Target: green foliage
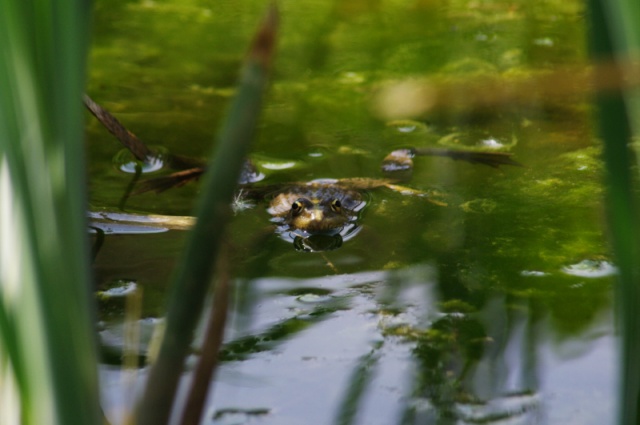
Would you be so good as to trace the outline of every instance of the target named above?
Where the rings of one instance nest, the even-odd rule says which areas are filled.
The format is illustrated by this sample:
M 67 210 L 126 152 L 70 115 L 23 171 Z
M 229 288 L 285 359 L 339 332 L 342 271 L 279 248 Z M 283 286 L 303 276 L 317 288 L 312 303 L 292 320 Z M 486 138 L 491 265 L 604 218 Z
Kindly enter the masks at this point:
M 0 313 L 0 387 L 14 389 L 13 398 L 5 391 L 0 402 L 0 420 L 4 423 L 44 424 L 97 424 L 99 415 L 95 341 L 91 298 L 85 221 L 86 197 L 82 116 L 80 98 L 84 84 L 84 70 L 89 17 L 87 1 L 69 0 L 52 3 L 27 0 L 2 0 L 0 4 L 0 137 Z

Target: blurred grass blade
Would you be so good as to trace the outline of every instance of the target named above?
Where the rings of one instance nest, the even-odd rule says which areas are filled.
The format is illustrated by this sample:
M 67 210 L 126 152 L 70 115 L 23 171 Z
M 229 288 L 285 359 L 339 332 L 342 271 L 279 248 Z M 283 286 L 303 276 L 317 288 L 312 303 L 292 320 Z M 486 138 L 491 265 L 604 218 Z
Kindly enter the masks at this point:
M 640 62 L 640 2 L 636 0 L 612 0 L 608 1 L 601 1 L 602 13 L 604 17 L 608 18 L 608 31 L 607 36 L 611 39 L 612 49 L 611 53 L 619 67 L 627 63 L 633 65 L 621 76 L 620 81 L 637 81 Z M 621 96 L 625 101 L 628 119 L 636 137 L 640 134 L 640 90 L 636 84 L 633 88 L 621 91 Z
M 200 423 L 205 402 L 218 364 L 220 349 L 223 342 L 225 326 L 228 313 L 231 278 L 229 271 L 228 256 L 223 254 L 219 256 L 218 267 L 218 278 L 215 295 L 209 314 L 208 321 L 198 363 L 194 371 L 185 407 L 182 413 L 181 425 L 196 425 Z
M 360 358 L 349 379 L 346 393 L 343 397 L 334 423 L 341 425 L 349 425 L 358 423 L 358 419 L 357 414 L 373 378 L 375 374 L 375 370 L 380 357 L 380 350 L 382 347 L 382 342 L 378 342 L 370 352 Z
M 207 173 L 202 195 L 196 208 L 197 223 L 190 235 L 181 261 L 176 272 L 169 301 L 165 334 L 156 363 L 151 368 L 143 397 L 138 407 L 137 415 L 138 425 L 157 425 L 167 423 L 173 404 L 173 399 L 184 364 L 213 274 L 213 265 L 220 249 L 225 225 L 230 215 L 230 205 L 236 188 L 243 162 L 254 134 L 260 112 L 263 94 L 268 80 L 268 72 L 274 51 L 277 14 L 275 7 L 271 7 L 251 46 L 243 71 L 237 94 L 232 102 L 225 122 L 219 134 L 211 166 Z
M 607 170 L 608 204 L 608 223 L 614 252 L 619 270 L 619 283 L 616 287 L 618 301 L 617 305 L 622 333 L 619 409 L 619 424 L 637 424 L 639 419 L 640 373 L 640 317 L 637 313 L 637 307 L 640 303 L 640 230 L 638 223 L 640 210 L 633 194 L 637 191 L 638 177 L 631 172 L 636 161 L 630 146 L 633 125 L 629 117 L 633 103 L 638 104 L 637 92 L 619 90 L 599 94 L 596 98 L 600 134 L 604 142 L 604 158 Z M 628 1 L 590 0 L 591 38 L 591 52 L 596 62 L 628 60 L 630 56 L 629 46 L 638 46 L 638 40 L 632 40 L 628 37 L 640 37 L 638 33 L 624 31 L 626 23 L 621 17 L 635 8 L 636 12 L 640 12 L 638 0 L 633 0 L 633 5 Z M 640 15 L 637 18 L 633 25 L 640 25 Z M 636 132 L 640 130 L 636 125 Z
M 0 419 L 27 424 L 95 424 L 100 422 L 97 379 L 97 366 L 88 262 L 89 253 L 85 224 L 86 198 L 81 97 L 83 86 L 90 3 L 82 0 L 66 0 L 53 3 L 29 0 L 0 0 L 0 154 L 0 326 L 0 380 L 3 392 L 0 401 Z M 14 387 L 14 394 L 7 394 L 7 385 Z

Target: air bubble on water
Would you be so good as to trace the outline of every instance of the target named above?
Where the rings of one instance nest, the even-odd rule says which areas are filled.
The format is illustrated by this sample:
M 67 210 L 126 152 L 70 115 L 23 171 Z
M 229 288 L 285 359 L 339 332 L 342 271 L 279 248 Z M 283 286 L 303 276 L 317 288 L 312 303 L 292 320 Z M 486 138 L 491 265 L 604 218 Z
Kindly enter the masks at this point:
M 562 272 L 569 275 L 590 278 L 596 278 L 610 276 L 617 273 L 617 268 L 607 261 L 589 260 L 584 260 L 577 263 L 562 268 Z
M 494 138 L 489 138 L 483 140 L 479 142 L 479 145 L 485 148 L 495 149 L 499 149 L 504 147 L 505 145 L 501 142 Z
M 121 171 L 127 173 L 136 173 L 136 168 L 139 164 L 142 173 L 151 173 L 164 168 L 165 164 L 166 152 L 156 150 L 153 155 L 148 156 L 144 161 L 138 161 L 128 149 L 123 149 L 114 156 L 113 161 L 114 165 Z
M 427 125 L 423 122 L 412 120 L 392 120 L 394 121 L 387 122 L 386 125 L 394 129 L 400 133 L 404 133 L 404 134 L 416 132 L 418 130 L 427 131 Z
M 306 294 L 304 294 L 297 297 L 297 300 L 302 303 L 317 303 L 324 302 L 330 299 L 331 299 L 331 297 L 327 295 L 321 295 L 310 293 Z
M 550 38 L 548 37 L 544 37 L 542 38 L 538 38 L 533 41 L 533 44 L 540 46 L 551 47 L 554 45 L 554 41 Z
M 109 298 L 116 297 L 123 297 L 132 293 L 137 290 L 137 284 L 135 281 L 125 280 L 117 280 L 114 285 L 107 289 L 99 292 L 100 296 Z
M 549 274 L 547 273 L 542 271 L 532 270 L 524 270 L 520 272 L 521 276 L 532 277 L 541 277 L 546 276 Z
M 295 167 L 299 164 L 294 161 L 289 161 L 277 162 L 273 161 L 275 162 L 263 162 L 260 164 L 262 168 L 269 170 L 283 170 L 295 168 Z

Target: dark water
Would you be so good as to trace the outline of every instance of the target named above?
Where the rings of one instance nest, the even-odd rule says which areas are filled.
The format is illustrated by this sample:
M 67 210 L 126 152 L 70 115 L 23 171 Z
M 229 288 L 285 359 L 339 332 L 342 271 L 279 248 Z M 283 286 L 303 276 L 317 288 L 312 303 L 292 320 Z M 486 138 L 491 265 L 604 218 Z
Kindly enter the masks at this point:
M 390 151 L 400 146 L 500 147 L 526 166 L 493 168 L 440 158 L 418 158 L 409 188 L 437 192 L 444 206 L 385 188 L 371 191 L 362 219 L 363 230 L 339 249 L 323 254 L 303 254 L 271 232 L 265 203 L 237 212 L 230 227 L 230 262 L 236 276 L 234 310 L 216 386 L 204 423 L 327 424 L 463 423 L 610 424 L 615 415 L 615 341 L 613 337 L 611 291 L 613 270 L 602 224 L 600 147 L 594 137 L 587 98 L 577 91 L 561 99 L 553 95 L 555 87 L 522 86 L 519 82 L 585 63 L 583 2 L 432 1 L 409 2 L 319 1 L 282 2 L 278 58 L 252 157 L 270 183 L 349 177 L 380 177 L 379 162 Z M 88 93 L 146 142 L 178 154 L 206 157 L 234 88 L 239 65 L 264 5 L 260 2 L 214 2 L 194 1 L 97 1 Z M 94 265 L 99 285 L 104 288 L 123 278 L 143 289 L 143 337 L 162 314 L 169 276 L 184 243 L 184 230 L 159 233 L 108 235 Z M 94 119 L 87 120 L 92 208 L 114 210 L 130 178 L 112 162 L 121 147 Z M 198 183 L 160 194 L 137 195 L 126 204 L 131 211 L 168 215 L 189 215 L 198 193 Z M 105 345 L 117 351 L 122 344 L 123 303 L 106 299 L 102 313 Z M 413 96 L 431 85 L 457 85 L 446 100 L 464 105 L 416 110 Z M 479 105 L 470 86 L 496 80 L 519 100 L 515 103 L 490 102 Z M 117 406 L 127 397 L 116 368 L 104 366 L 103 384 L 108 405 Z M 490 101 L 495 91 L 488 89 L 481 94 Z

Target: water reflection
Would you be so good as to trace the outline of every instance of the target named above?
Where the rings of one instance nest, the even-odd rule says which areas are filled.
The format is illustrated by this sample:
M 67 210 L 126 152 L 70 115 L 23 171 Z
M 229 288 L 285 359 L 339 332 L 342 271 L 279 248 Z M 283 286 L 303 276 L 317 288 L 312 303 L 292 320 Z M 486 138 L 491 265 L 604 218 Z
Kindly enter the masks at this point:
M 294 248 L 298 251 L 307 252 L 314 252 L 329 251 L 337 249 L 341 247 L 343 242 L 344 241 L 340 233 L 332 235 L 324 235 L 320 234 L 316 235 L 310 235 L 306 237 L 296 236 L 293 241 Z
M 335 409 L 339 423 L 352 423 L 346 420 L 355 415 L 377 419 L 367 423 L 440 423 L 501 423 L 508 419 L 520 423 L 548 423 L 545 419 L 562 416 L 565 406 L 559 406 L 549 398 L 557 391 L 581 392 L 568 381 L 558 387 L 548 387 L 546 381 L 563 366 L 562 356 L 550 362 L 545 347 L 566 344 L 561 340 L 553 342 L 559 335 L 548 320 L 550 312 L 540 303 L 520 297 L 510 297 L 485 291 L 482 303 L 477 306 L 477 294 L 454 299 L 446 299 L 439 296 L 439 284 L 433 280 L 436 269 L 428 267 L 393 273 L 350 275 L 346 282 L 317 279 L 304 284 L 333 287 L 332 298 L 348 297 L 349 304 L 342 314 L 334 311 L 322 322 L 342 322 L 341 315 L 354 319 L 358 312 L 367 311 L 377 317 L 378 327 L 375 332 L 365 328 L 356 331 L 358 321 L 349 324 L 347 335 L 333 334 L 334 327 L 329 324 L 307 330 L 303 341 L 287 343 L 278 352 L 287 361 L 298 361 L 295 347 L 310 339 L 323 340 L 332 334 L 331 350 L 361 351 L 361 355 L 352 357 L 348 381 L 344 383 L 341 401 Z M 398 367 L 387 363 L 395 360 L 394 351 L 399 349 L 412 359 L 413 367 L 410 373 L 380 378 L 380 369 Z M 580 351 L 587 357 L 586 352 L 603 350 L 611 355 L 613 347 L 609 341 L 596 337 L 593 341 L 583 342 Z M 590 384 L 598 398 L 607 394 L 614 384 L 605 375 Z M 298 283 L 272 279 L 257 286 L 293 285 Z M 335 368 L 340 355 L 324 359 L 324 367 Z M 591 424 L 610 417 L 611 411 L 601 411 Z M 593 367 L 613 368 L 611 356 L 608 364 L 593 363 Z M 394 396 L 384 402 L 379 401 L 389 389 Z M 583 323 L 586 328 L 601 327 L 601 322 Z M 312 385 L 312 374 L 306 378 L 296 378 Z M 365 300 L 372 294 L 376 294 L 374 305 Z M 356 348 L 351 345 L 350 337 L 360 341 Z M 288 375 L 287 371 L 277 370 L 276 376 Z M 370 399 L 376 399 L 382 406 L 373 404 Z M 378 416 L 384 409 L 386 420 Z M 308 401 L 312 403 L 323 403 L 328 400 Z
M 605 335 L 611 332 L 605 310 L 591 319 L 583 319 L 581 328 L 570 333 L 554 325 L 553 311 L 535 296 L 505 295 L 489 288 L 460 292 L 455 296 L 444 287 L 443 270 L 431 264 L 391 272 L 379 271 L 309 279 L 263 278 L 237 283 L 236 308 L 221 356 L 223 360 L 206 423 L 226 424 L 230 416 L 260 412 L 260 422 L 267 424 L 302 423 L 311 416 L 317 423 L 418 424 L 500 423 L 564 423 L 574 414 L 571 405 L 598 405 L 581 424 L 610 423 L 612 416 L 612 396 L 615 383 L 611 374 L 614 364 L 613 341 Z M 112 352 L 120 326 L 111 326 L 102 335 Z M 585 374 L 584 370 L 598 369 L 598 374 Z M 581 366 L 575 367 L 575 358 L 580 358 Z

